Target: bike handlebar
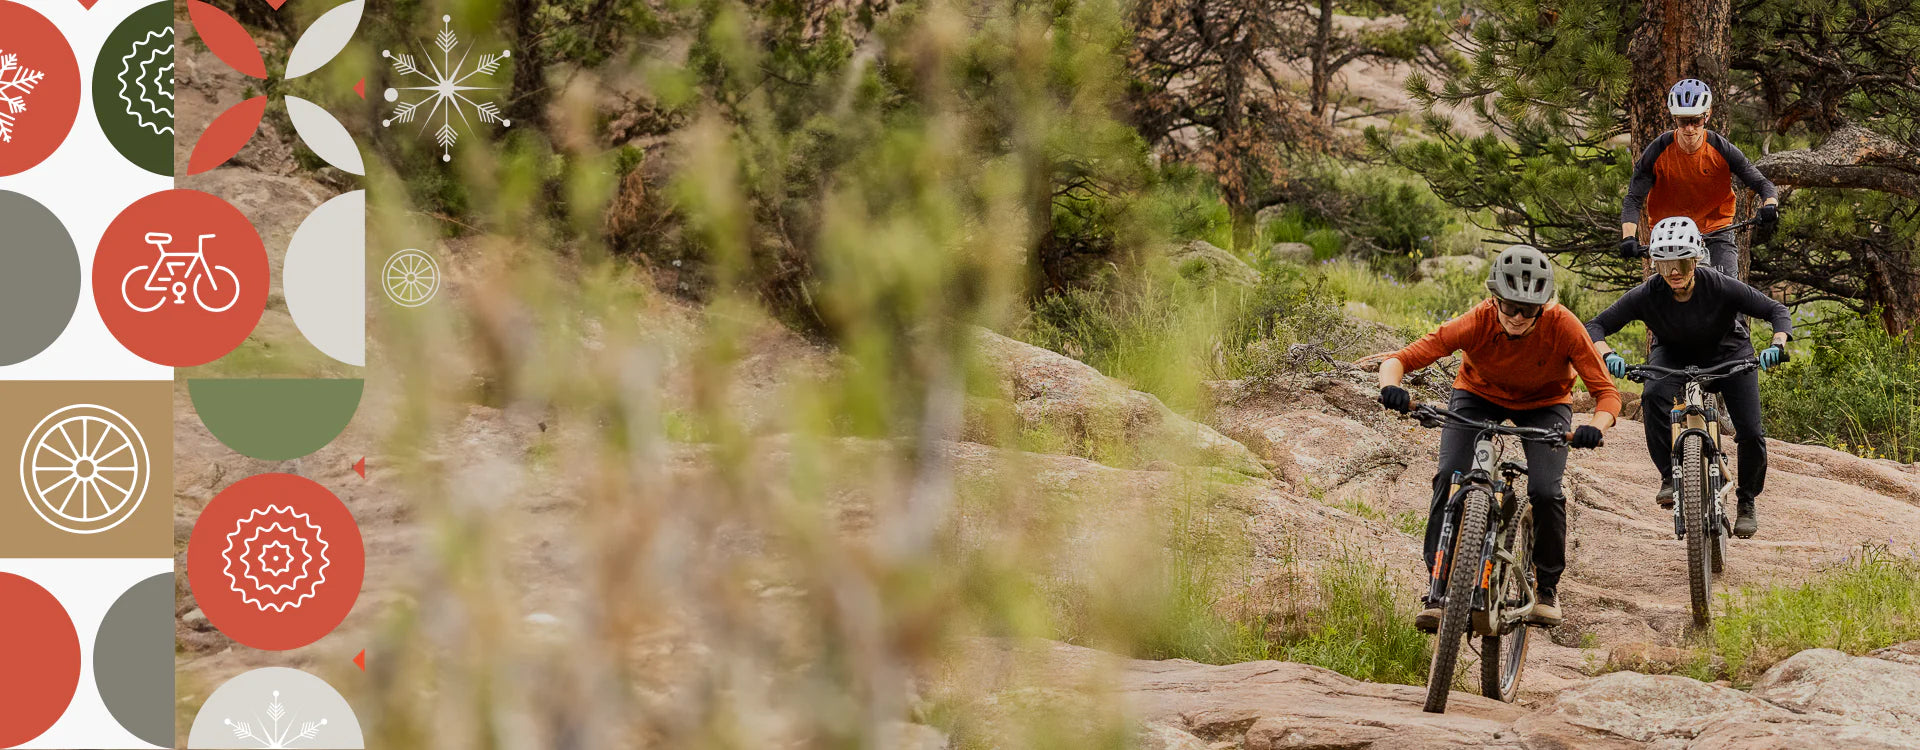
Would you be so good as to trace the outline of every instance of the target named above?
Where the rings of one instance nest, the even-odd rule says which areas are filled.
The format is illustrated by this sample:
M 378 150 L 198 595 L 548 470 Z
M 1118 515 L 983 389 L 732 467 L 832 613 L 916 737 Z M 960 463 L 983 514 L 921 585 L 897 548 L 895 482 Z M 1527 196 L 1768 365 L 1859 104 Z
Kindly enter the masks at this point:
M 1496 422 L 1473 420 L 1446 409 L 1428 404 L 1419 404 L 1404 415 L 1418 421 L 1423 427 L 1434 428 L 1452 426 L 1514 437 L 1523 441 L 1558 446 L 1568 443 L 1567 433 L 1545 428 L 1536 428 L 1504 425 Z
M 1759 359 L 1750 357 L 1743 359 L 1730 361 L 1709 367 L 1668 368 L 1647 364 L 1633 365 L 1626 368 L 1626 377 L 1635 382 L 1644 383 L 1649 379 L 1649 375 L 1660 378 L 1679 375 L 1686 380 L 1708 382 L 1741 374 L 1759 368 Z

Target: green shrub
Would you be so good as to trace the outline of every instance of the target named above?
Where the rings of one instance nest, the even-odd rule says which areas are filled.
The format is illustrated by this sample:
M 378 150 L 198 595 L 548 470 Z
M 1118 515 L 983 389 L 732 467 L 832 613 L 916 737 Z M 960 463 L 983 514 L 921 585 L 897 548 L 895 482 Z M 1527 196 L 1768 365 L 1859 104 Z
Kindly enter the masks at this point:
M 1828 648 L 1858 654 L 1920 637 L 1920 558 L 1898 555 L 1881 545 L 1866 545 L 1836 567 L 1803 584 L 1744 588 L 1739 593 L 1725 595 L 1726 611 L 1713 621 L 1711 648 L 1726 660 L 1725 675 L 1740 683 L 1749 682 L 1772 665 L 1805 649 Z
M 1820 444 L 1864 456 L 1914 462 L 1920 453 L 1920 367 L 1920 352 L 1910 336 L 1887 335 L 1875 316 L 1834 310 L 1804 334 L 1806 343 L 1795 346 L 1794 360 L 1760 379 L 1768 435 L 1779 439 Z M 1756 334 L 1764 338 L 1765 323 L 1754 326 Z

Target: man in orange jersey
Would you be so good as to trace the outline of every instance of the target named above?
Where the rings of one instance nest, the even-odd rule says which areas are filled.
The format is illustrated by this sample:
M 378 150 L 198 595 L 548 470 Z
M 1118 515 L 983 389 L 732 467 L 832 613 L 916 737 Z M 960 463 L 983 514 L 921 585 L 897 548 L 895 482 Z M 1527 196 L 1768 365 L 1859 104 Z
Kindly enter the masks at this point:
M 1736 198 L 1731 179 L 1736 176 L 1764 199 L 1757 213 L 1764 229 L 1778 222 L 1778 189 L 1726 138 L 1705 128 L 1714 99 L 1707 84 L 1692 78 L 1675 83 L 1668 93 L 1668 109 L 1675 119 L 1676 129 L 1662 134 L 1646 147 L 1638 159 L 1622 206 L 1620 256 L 1634 259 L 1644 254 L 1636 238 L 1643 216 L 1656 221 L 1681 215 L 1692 219 L 1708 245 L 1708 264 L 1728 277 L 1738 279 L 1738 254 L 1733 232 L 1724 230 L 1732 224 Z
M 1604 431 L 1616 422 L 1621 398 L 1577 316 L 1554 302 L 1553 268 L 1544 253 L 1529 245 L 1515 245 L 1502 252 L 1493 263 L 1487 285 L 1491 298 L 1391 356 L 1380 368 L 1380 401 L 1385 408 L 1406 413 L 1411 407 L 1411 396 L 1400 385 L 1406 371 L 1419 369 L 1458 350 L 1465 354 L 1448 409 L 1472 420 L 1509 421 L 1519 426 L 1565 430 L 1571 428 L 1571 390 L 1576 371 L 1596 400 L 1592 423 L 1570 430 L 1569 446 L 1590 449 L 1601 445 Z M 1567 456 L 1566 449 L 1528 442 L 1524 446 L 1528 467 L 1527 487 L 1534 514 L 1532 558 L 1536 569 L 1538 601 L 1528 622 L 1553 627 L 1562 621 L 1555 594 L 1565 565 L 1566 514 L 1561 482 Z M 1474 432 L 1449 427 L 1443 430 L 1424 545 L 1426 568 L 1432 569 L 1453 474 L 1471 469 Z M 1430 603 L 1414 622 L 1421 630 L 1436 631 L 1441 611 Z

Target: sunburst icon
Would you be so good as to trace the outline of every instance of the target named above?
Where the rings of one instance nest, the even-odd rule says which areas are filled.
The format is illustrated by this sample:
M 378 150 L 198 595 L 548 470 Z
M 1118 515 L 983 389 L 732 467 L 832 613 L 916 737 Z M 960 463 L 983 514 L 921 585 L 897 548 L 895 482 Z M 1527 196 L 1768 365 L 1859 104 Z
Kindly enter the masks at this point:
M 511 50 L 482 54 L 473 59 L 473 44 L 463 45 L 450 27 L 451 15 L 442 15 L 443 29 L 436 35 L 433 45 L 438 51 L 438 56 L 423 45 L 418 57 L 413 53 L 382 50 L 382 57 L 390 60 L 395 73 L 405 82 L 416 78 L 427 85 L 388 87 L 384 92 L 385 101 L 397 104 L 389 117 L 381 121 L 382 128 L 422 120 L 422 134 L 438 122 L 433 138 L 443 151 L 442 162 L 450 161 L 450 150 L 457 141 L 459 132 L 450 123 L 458 116 L 464 129 L 472 126 L 471 119 L 510 128 L 512 121 L 503 116 L 500 106 L 488 97 L 504 87 L 474 85 L 476 79 L 491 83 L 502 62 L 511 57 Z M 457 47 L 460 51 L 457 60 L 453 54 Z M 429 110 L 424 113 L 418 112 L 423 106 Z M 401 101 L 404 92 L 409 100 Z

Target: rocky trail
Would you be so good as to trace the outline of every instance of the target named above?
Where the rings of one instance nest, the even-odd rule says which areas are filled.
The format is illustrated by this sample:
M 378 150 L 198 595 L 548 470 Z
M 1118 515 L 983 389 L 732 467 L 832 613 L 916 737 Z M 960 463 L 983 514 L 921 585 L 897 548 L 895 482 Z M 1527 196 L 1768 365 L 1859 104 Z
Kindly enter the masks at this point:
M 1060 678 L 1091 691 L 1116 691 L 1142 721 L 1145 747 L 1184 750 L 1231 748 L 1711 748 L 1920 747 L 1920 641 L 1861 656 L 1809 650 L 1776 665 L 1747 692 L 1677 676 L 1624 671 L 1592 676 L 1607 661 L 1660 672 L 1664 655 L 1689 639 L 1683 550 L 1652 498 L 1657 482 L 1637 422 L 1624 421 L 1599 451 L 1576 453 L 1568 472 L 1570 550 L 1562 597 L 1568 623 L 1533 641 L 1521 701 L 1511 706 L 1458 692 L 1444 717 L 1420 713 L 1423 688 L 1360 682 L 1317 667 L 1273 661 L 1214 666 L 1181 660 L 1140 661 L 1064 644 L 983 644 L 995 650 L 1037 649 Z M 1004 414 L 1025 426 L 1071 436 L 1117 429 L 1124 440 L 1183 448 L 1137 465 L 1106 465 L 1069 452 L 1014 455 L 1048 488 L 1082 496 L 1131 488 L 1114 502 L 1140 501 L 1180 480 L 1190 466 L 1216 467 L 1238 478 L 1223 488 L 1245 525 L 1255 577 L 1280 575 L 1279 560 L 1308 567 L 1357 550 L 1388 566 L 1407 598 L 1417 597 L 1419 541 L 1390 520 L 1426 509 L 1438 435 L 1380 411 L 1367 374 L 1349 370 L 1256 388 L 1244 382 L 1208 383 L 1211 404 L 1198 422 L 1065 356 L 981 330 L 977 342 L 997 373 L 997 391 L 969 402 L 968 427 L 943 447 L 960 478 L 1003 469 L 1014 449 L 981 444 L 981 420 Z M 223 679 L 260 665 L 296 666 L 351 684 L 353 652 L 377 642 L 386 611 L 421 594 L 416 565 L 433 545 L 383 447 L 395 395 L 375 369 L 360 413 L 346 433 L 315 455 L 278 464 L 247 459 L 225 448 L 202 428 L 182 385 L 174 402 L 176 543 L 181 559 L 199 508 L 228 483 L 262 471 L 292 471 L 322 481 L 345 501 L 362 527 L 367 553 L 365 590 L 342 628 L 313 646 L 270 654 L 235 647 L 200 616 L 181 576 L 176 630 L 183 711 Z M 1772 473 L 1760 506 L 1761 534 L 1734 543 L 1723 586 L 1801 581 L 1873 542 L 1901 551 L 1920 548 L 1920 471 L 1822 448 L 1771 441 Z M 567 553 L 576 502 L 562 483 L 502 474 L 496 467 L 524 464 L 548 426 L 532 416 L 474 405 L 429 454 L 463 472 L 468 483 L 520 482 L 505 507 L 488 508 L 511 533 L 496 551 L 514 583 L 517 611 L 534 615 L 568 610 L 578 562 Z M 339 187 L 298 176 L 283 134 L 267 133 L 229 166 L 180 182 L 234 201 L 260 228 L 277 270 L 294 225 Z M 767 333 L 756 342 L 731 395 L 747 422 L 776 425 L 783 383 L 834 367 L 832 355 L 787 333 Z M 207 92 L 241 90 L 202 48 L 181 47 L 182 144 L 228 103 Z M 250 349 L 301 360 L 278 346 L 305 349 L 276 294 Z M 456 252 L 448 267 L 447 305 L 462 298 L 462 260 Z M 349 467 L 364 455 L 371 472 L 362 480 Z

